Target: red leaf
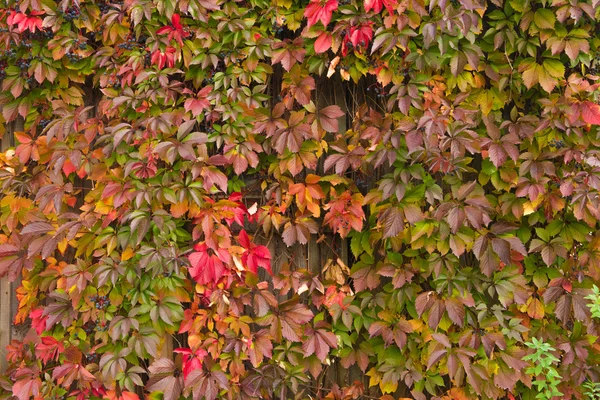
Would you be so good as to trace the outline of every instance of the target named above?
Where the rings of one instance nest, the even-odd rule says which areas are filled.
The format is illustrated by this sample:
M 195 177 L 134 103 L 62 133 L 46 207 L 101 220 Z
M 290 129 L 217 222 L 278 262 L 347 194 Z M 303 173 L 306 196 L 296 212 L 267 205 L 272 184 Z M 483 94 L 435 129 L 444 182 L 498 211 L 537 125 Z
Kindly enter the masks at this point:
M 246 250 L 242 255 L 242 262 L 251 272 L 257 273 L 258 266 L 266 270 L 271 274 L 272 274 L 270 262 L 271 256 L 267 246 L 257 245 L 251 242 L 245 230 L 241 230 L 238 240 L 239 242 Z
M 175 29 L 182 29 L 182 25 L 180 23 L 180 15 L 175 13 L 172 16 L 171 20 L 172 24 Z
M 10 25 L 17 25 L 17 29 L 21 34 L 27 30 L 35 34 L 36 30 L 42 31 L 43 22 L 42 18 L 38 17 L 38 15 L 43 15 L 45 12 L 32 11 L 29 16 L 23 13 L 12 11 L 11 15 L 7 19 L 7 23 Z
M 210 372 L 194 371 L 186 381 L 186 389 L 192 389 L 193 399 L 215 400 L 218 396 L 220 391 L 229 389 L 229 382 L 227 376 L 222 371 L 213 369 Z M 164 400 L 167 400 L 166 395 Z
M 35 348 L 35 354 L 37 358 L 41 360 L 45 364 L 52 360 L 57 360 L 60 354 L 64 352 L 64 348 L 63 344 L 59 342 L 53 337 L 49 336 L 49 337 L 41 337 L 41 343 L 38 343 Z
M 185 100 L 184 107 L 186 111 L 191 111 L 194 117 L 198 116 L 203 110 L 210 108 L 210 101 L 207 99 L 213 88 L 212 86 L 207 86 L 200 90 L 194 98 L 189 98 Z M 188 89 L 184 90 L 184 94 L 193 94 L 193 92 Z
M 384 6 L 385 6 L 389 13 L 393 14 L 394 9 L 392 8 L 397 5 L 396 0 L 365 0 L 364 4 L 365 12 L 368 12 L 372 9 L 376 13 L 380 13 Z
M 371 27 L 372 22 L 367 22 L 357 26 L 353 26 L 350 28 L 349 37 L 350 42 L 356 47 L 360 46 L 364 47 L 368 46 L 373 36 L 373 31 Z M 345 38 L 348 40 L 348 37 Z
M 331 48 L 332 42 L 332 35 L 327 32 L 322 32 L 320 36 L 315 40 L 314 47 L 315 53 L 319 54 L 325 52 Z
M 168 40 L 175 39 L 180 45 L 184 45 L 182 39 L 188 37 L 189 33 L 185 31 L 180 23 L 180 14 L 173 14 L 171 21 L 172 25 L 159 28 L 156 32 L 156 34 L 160 35 L 168 33 Z
M 580 104 L 581 112 L 583 119 L 586 123 L 596 125 L 600 125 L 600 105 L 589 101 L 585 101 Z
M 191 264 L 190 273 L 194 280 L 199 283 L 205 285 L 211 282 L 216 283 L 226 274 L 226 266 L 221 258 L 221 253 L 213 254 L 209 254 L 209 250 L 207 245 L 203 243 L 194 246 L 195 251 L 188 256 Z
M 178 348 L 173 351 L 179 354 L 183 354 L 182 360 L 183 364 L 183 369 L 184 381 L 192 371 L 197 370 L 201 370 L 202 366 L 202 361 L 209 353 L 205 350 L 199 347 L 195 352 L 188 348 Z
M 46 328 L 46 322 L 48 318 L 48 317 L 43 315 L 43 308 L 38 308 L 34 310 L 29 314 L 29 318 L 33 321 L 31 322 L 32 328 L 34 328 L 38 335 L 41 335 L 42 333 Z
M 331 19 L 333 11 L 337 10 L 338 6 L 337 0 L 327 0 L 324 4 L 323 0 L 312 0 L 306 8 L 304 15 L 307 19 L 308 28 L 320 21 L 322 22 L 323 26 L 327 27 Z

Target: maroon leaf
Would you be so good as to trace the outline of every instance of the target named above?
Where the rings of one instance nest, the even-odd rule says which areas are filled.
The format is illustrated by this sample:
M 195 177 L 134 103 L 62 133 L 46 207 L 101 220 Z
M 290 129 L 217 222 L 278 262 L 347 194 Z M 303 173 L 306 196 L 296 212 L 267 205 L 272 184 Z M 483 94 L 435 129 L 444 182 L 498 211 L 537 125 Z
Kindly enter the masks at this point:
M 148 368 L 150 377 L 146 385 L 147 391 L 158 391 L 162 392 L 165 400 L 178 400 L 183 390 L 183 374 L 176 368 L 175 364 L 172 360 L 165 358 L 161 358 L 154 361 Z
M 254 367 L 258 367 L 262 362 L 265 357 L 271 358 L 273 346 L 272 341 L 272 337 L 265 328 L 256 333 L 249 339 L 247 343 L 248 349 L 248 356 L 251 362 Z
M 307 337 L 302 346 L 305 356 L 309 356 L 315 354 L 322 363 L 326 359 L 330 349 L 333 348 L 337 348 L 337 338 L 334 333 L 325 329 L 313 329 L 307 326 L 305 333 Z

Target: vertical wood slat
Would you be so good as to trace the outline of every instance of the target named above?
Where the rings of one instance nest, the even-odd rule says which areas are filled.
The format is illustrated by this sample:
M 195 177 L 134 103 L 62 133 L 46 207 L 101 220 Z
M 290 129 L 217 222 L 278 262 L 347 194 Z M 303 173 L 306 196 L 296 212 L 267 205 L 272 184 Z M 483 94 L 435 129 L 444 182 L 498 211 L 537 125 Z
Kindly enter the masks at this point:
M 16 332 L 13 332 L 13 326 L 12 321 L 18 305 L 15 294 L 15 290 L 18 284 L 17 282 L 11 283 L 6 276 L 0 279 L 0 373 L 4 371 L 7 367 L 6 354 L 6 347 L 16 335 Z M 0 151 L 4 152 L 9 148 L 14 146 L 14 132 L 23 129 L 23 121 L 19 119 L 6 125 L 6 131 L 0 141 Z
M 11 342 L 11 325 L 12 327 L 11 312 L 12 308 L 11 306 L 13 295 L 12 285 L 6 277 L 0 278 L 0 372 L 4 372 L 7 366 L 6 355 L 6 346 Z

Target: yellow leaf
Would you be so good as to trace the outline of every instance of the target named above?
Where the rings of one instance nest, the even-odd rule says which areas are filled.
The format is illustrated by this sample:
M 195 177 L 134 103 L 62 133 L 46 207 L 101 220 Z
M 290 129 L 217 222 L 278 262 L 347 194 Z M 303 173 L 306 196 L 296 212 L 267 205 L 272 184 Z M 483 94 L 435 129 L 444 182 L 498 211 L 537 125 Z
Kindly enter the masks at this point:
M 388 382 L 381 381 L 379 385 L 382 392 L 385 393 L 392 393 L 396 391 L 398 387 L 398 382 L 399 381 L 396 380 L 392 381 L 386 381 Z
M 109 255 L 110 255 L 117 245 L 117 237 L 115 236 L 111 236 L 107 242 L 106 247 L 107 251 L 106 254 Z
M 16 197 L 12 203 L 11 204 L 11 210 L 14 214 L 20 211 L 32 209 L 31 208 L 33 204 L 33 201 L 27 198 L 21 197 Z
M 379 72 L 377 75 L 377 80 L 381 85 L 386 86 L 392 81 L 393 73 L 390 69 L 383 67 Z
M 130 259 L 134 256 L 134 250 L 130 247 L 128 246 L 123 252 L 121 255 L 121 261 L 126 261 Z
M 4 207 L 12 205 L 15 200 L 15 199 L 14 195 L 5 195 L 0 201 L 0 206 Z
M 523 206 L 524 211 L 524 215 L 529 215 L 535 212 L 542 201 L 543 200 L 543 196 L 539 196 L 536 200 L 532 202 L 530 201 L 526 201 Z
M 97 201 L 96 204 L 95 211 L 102 215 L 108 215 L 109 212 L 113 210 L 113 207 L 107 203 L 112 203 L 112 196 L 106 204 L 101 200 Z
M 494 100 L 493 96 L 491 92 L 487 90 L 482 90 L 479 95 L 478 98 L 478 103 L 484 115 L 488 115 L 491 111 L 493 107 Z
M 202 338 L 200 335 L 194 334 L 190 334 L 188 337 L 188 344 L 190 347 L 191 348 L 198 348 L 202 343 Z
M 378 385 L 381 381 L 381 377 L 382 375 L 374 368 L 372 368 L 365 374 L 370 377 L 369 384 L 370 387 Z
M 413 319 L 408 321 L 412 327 L 413 331 L 418 332 L 420 333 L 423 329 L 424 324 L 423 323 L 421 320 L 417 320 Z M 426 341 L 428 340 L 423 339 Z
M 67 238 L 63 238 L 58 244 L 57 247 L 59 251 L 62 255 L 64 255 L 67 248 L 68 242 Z

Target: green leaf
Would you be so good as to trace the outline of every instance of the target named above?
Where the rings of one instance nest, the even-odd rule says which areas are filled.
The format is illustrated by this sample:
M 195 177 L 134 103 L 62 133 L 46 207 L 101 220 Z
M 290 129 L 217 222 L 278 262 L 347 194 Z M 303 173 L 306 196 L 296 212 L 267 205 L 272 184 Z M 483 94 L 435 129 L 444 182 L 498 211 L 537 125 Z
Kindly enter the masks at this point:
M 540 29 L 553 29 L 556 21 L 556 17 L 553 11 L 545 8 L 539 8 L 534 14 L 533 20 L 536 26 Z

